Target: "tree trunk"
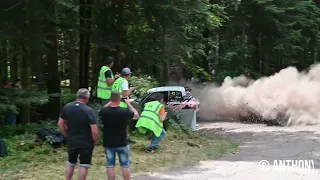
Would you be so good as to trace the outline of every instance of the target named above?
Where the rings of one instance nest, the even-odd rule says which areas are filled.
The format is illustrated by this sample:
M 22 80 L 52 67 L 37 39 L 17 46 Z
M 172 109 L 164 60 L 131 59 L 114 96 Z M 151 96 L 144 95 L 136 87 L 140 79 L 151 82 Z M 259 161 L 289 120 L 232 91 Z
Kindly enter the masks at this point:
M 8 78 L 8 73 L 7 56 L 7 49 L 6 40 L 2 40 L 4 41 L 0 41 L 1 44 L 0 45 L 1 49 L 0 47 L 0 76 L 1 80 L 4 78 Z
M 49 67 L 47 83 L 47 92 L 49 96 L 49 102 L 48 107 L 49 105 L 50 112 L 48 112 L 49 117 L 51 117 L 57 119 L 59 116 L 61 104 L 60 101 L 60 91 L 61 93 L 60 84 L 60 77 L 58 67 L 57 43 L 57 31 L 56 26 L 54 21 L 50 20 L 48 20 L 47 25 L 46 24 L 47 40 L 51 42 L 46 45 L 48 49 L 46 56 L 47 62 L 48 67 Z M 52 1 L 48 1 L 45 3 L 47 6 L 47 10 L 53 18 L 54 16 L 55 18 L 55 9 L 54 2 Z
M 80 0 L 80 41 L 79 48 L 80 46 L 79 66 L 80 71 L 79 79 L 80 85 L 79 83 L 79 88 L 88 88 L 89 86 L 89 70 L 90 50 L 90 38 L 91 16 L 92 0 Z
M 69 67 L 69 71 L 70 87 L 70 91 L 73 92 L 77 92 L 79 85 L 79 61 L 78 52 L 76 49 L 77 37 L 77 33 L 74 31 L 69 31 L 68 36 L 68 51 Z
M 12 82 L 16 81 L 18 78 L 18 54 L 16 54 L 20 51 L 18 51 L 18 47 L 15 41 L 14 43 L 13 41 L 12 46 L 12 53 L 13 55 L 10 60 L 10 78 Z
M 319 53 L 319 47 L 320 47 L 317 43 L 317 47 L 316 45 L 315 50 L 314 60 L 313 58 L 314 63 L 318 62 L 319 60 L 318 61 Z
M 215 37 L 216 41 L 215 56 L 218 57 L 219 57 L 219 53 L 220 43 L 220 35 L 218 30 Z
M 160 77 L 159 81 L 160 85 L 166 85 L 168 83 L 169 79 L 169 71 L 170 67 L 168 58 L 167 54 L 168 52 L 168 48 L 166 48 L 167 44 L 167 30 L 165 24 L 163 23 L 161 31 L 162 43 L 162 63 L 164 64 L 161 64 Z
M 7 78 L 8 78 L 8 59 L 7 44 L 7 40 L 4 40 L 2 43 L 2 48 L 3 58 L 2 56 L 3 60 L 2 58 L 3 62 L 3 76 Z
M 96 92 L 97 83 L 98 79 L 99 67 L 98 63 L 100 60 L 100 48 L 96 46 L 95 46 L 93 50 L 91 61 L 91 84 L 90 86 L 92 91 L 95 92 Z
M 30 85 L 30 49 L 28 44 L 26 43 L 28 42 L 21 42 L 22 52 L 23 52 L 22 56 L 21 67 L 21 77 L 22 89 L 28 89 Z M 21 116 L 21 121 L 23 124 L 27 124 L 30 123 L 30 114 L 31 116 L 30 109 L 30 105 L 28 101 L 21 106 L 20 118 Z
M 308 62 L 308 46 L 307 41 L 304 41 L 303 44 L 303 61 L 300 61 L 300 70 L 302 70 L 306 68 L 305 62 Z
M 252 60 L 252 66 L 253 66 L 252 68 L 253 72 L 258 73 L 260 73 L 260 59 L 259 54 L 260 56 L 259 47 L 259 42 L 258 38 L 257 38 L 253 40 L 254 49 L 253 50 L 251 58 Z
M 259 33 L 258 40 L 258 46 L 259 50 L 258 48 L 259 53 L 258 51 L 259 55 L 259 72 L 262 77 L 264 74 L 264 59 L 262 51 L 262 33 Z
M 310 43 L 310 47 L 309 45 L 310 51 L 310 57 L 309 61 L 310 63 L 308 64 L 312 64 L 316 61 L 314 61 L 316 56 L 316 43 Z
M 315 0 L 316 3 L 319 8 L 320 6 L 320 0 Z

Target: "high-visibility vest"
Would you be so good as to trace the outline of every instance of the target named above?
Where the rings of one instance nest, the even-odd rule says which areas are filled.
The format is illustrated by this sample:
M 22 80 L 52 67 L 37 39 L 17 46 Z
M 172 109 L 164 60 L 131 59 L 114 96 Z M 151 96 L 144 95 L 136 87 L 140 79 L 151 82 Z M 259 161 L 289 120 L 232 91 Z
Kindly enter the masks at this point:
M 158 137 L 161 135 L 163 128 L 163 122 L 160 121 L 160 118 L 159 113 L 161 109 L 164 106 L 158 101 L 152 101 L 145 104 L 144 107 L 143 111 L 139 118 L 137 124 L 136 122 L 136 127 L 138 130 L 140 132 L 144 134 L 149 130 L 153 132 L 156 137 Z
M 120 92 L 120 97 L 123 98 L 122 93 L 123 92 L 122 85 L 123 82 L 127 80 L 126 79 L 122 77 L 120 77 L 115 81 L 114 82 L 112 86 L 112 91 L 116 91 Z M 120 107 L 127 108 L 128 106 L 125 102 L 121 101 L 119 105 Z
M 111 78 L 114 79 L 114 77 L 112 71 L 109 67 L 105 66 L 102 66 L 100 70 L 99 75 L 97 89 L 97 97 L 103 99 L 110 99 L 111 94 L 111 90 L 112 86 L 109 86 L 106 79 L 105 74 L 106 71 L 110 70 L 111 74 Z

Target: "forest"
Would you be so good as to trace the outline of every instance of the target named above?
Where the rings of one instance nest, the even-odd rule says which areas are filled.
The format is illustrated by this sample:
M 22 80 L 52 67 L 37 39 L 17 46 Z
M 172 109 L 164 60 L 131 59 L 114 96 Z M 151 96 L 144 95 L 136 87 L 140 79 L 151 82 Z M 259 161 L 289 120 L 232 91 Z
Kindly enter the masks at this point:
M 320 0 L 161 0 L 55 0 L 1 0 L 0 5 L 0 73 L 3 87 L 12 82 L 12 89 L 1 88 L 0 103 L 1 125 L 8 111 L 18 114 L 17 123 L 25 124 L 49 118 L 57 119 L 63 105 L 74 98 L 74 92 L 81 87 L 89 88 L 94 95 L 97 84 L 98 72 L 102 65 L 102 59 L 107 56 L 112 56 L 117 60 L 113 71 L 118 72 L 124 67 L 129 67 L 133 72 L 135 78 L 133 83 L 138 83 L 138 96 L 150 87 L 186 80 L 195 77 L 204 82 L 222 82 L 227 75 L 233 77 L 243 74 L 249 75 L 255 79 L 272 74 L 288 66 L 294 66 L 301 70 L 307 69 L 311 65 L 320 60 L 320 45 L 318 40 L 320 36 Z M 214 79 L 210 76 L 213 69 L 215 72 Z

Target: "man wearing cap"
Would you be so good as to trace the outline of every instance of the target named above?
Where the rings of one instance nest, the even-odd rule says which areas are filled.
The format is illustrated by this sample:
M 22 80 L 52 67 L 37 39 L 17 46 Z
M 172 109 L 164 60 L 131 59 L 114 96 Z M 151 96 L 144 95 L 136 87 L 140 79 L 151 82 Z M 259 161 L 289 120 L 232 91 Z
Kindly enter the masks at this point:
M 128 79 L 131 77 L 131 70 L 127 67 L 125 68 L 123 68 L 121 72 L 121 77 L 120 77 L 116 80 L 114 82 L 112 86 L 112 90 L 120 92 L 121 96 L 121 98 L 129 97 L 129 96 L 134 89 L 134 87 L 129 87 Z M 126 103 L 123 100 L 120 104 L 120 108 L 121 107 L 127 108 L 128 107 Z
M 128 106 L 125 102 L 123 98 L 129 97 L 129 96 L 133 90 L 134 92 L 134 87 L 129 87 L 128 79 L 131 77 L 131 70 L 127 67 L 125 68 L 123 68 L 121 72 L 121 76 L 116 80 L 114 82 L 112 86 L 112 91 L 116 91 L 120 92 L 120 95 L 122 99 L 119 105 L 119 107 L 128 108 Z M 135 143 L 135 141 L 134 141 L 129 138 L 128 137 L 128 142 L 131 143 Z M 127 129 L 127 133 L 129 134 L 129 126 Z
M 114 63 L 114 59 L 110 56 L 108 56 L 104 59 L 104 63 L 105 65 L 101 67 L 99 74 L 97 89 L 97 97 L 101 99 L 102 104 L 104 105 L 108 103 L 110 98 L 112 86 L 114 82 L 118 77 L 119 79 L 119 75 L 117 73 L 114 77 L 112 70 L 110 69 L 112 68 Z

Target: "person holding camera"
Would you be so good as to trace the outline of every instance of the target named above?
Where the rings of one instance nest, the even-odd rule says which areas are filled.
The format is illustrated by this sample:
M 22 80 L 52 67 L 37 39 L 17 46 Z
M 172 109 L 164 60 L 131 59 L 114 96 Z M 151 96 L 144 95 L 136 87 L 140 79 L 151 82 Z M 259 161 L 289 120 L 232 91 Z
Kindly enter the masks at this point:
M 121 98 L 128 97 L 130 96 L 131 92 L 133 92 L 135 88 L 129 86 L 128 80 L 131 76 L 131 70 L 127 67 L 125 68 L 123 68 L 121 72 L 121 76 L 116 80 L 115 81 L 112 86 L 112 91 L 116 91 L 120 92 L 120 94 Z M 123 99 L 120 104 L 120 108 L 121 107 L 127 108 L 128 107 L 126 103 L 125 103 Z
M 130 119 L 138 119 L 139 115 L 136 109 L 132 106 L 128 97 L 124 99 L 125 103 L 127 104 L 128 108 L 120 107 L 121 98 L 119 91 L 112 91 L 111 95 L 110 102 L 103 107 L 99 113 L 99 117 L 103 123 L 103 144 L 106 157 L 107 161 L 107 175 L 109 180 L 115 180 L 115 167 L 116 155 L 117 153 L 122 171 L 122 175 L 124 180 L 130 180 L 130 150 L 127 139 L 127 129 Z
M 126 104 L 124 100 L 125 99 L 130 96 L 130 95 L 134 90 L 135 89 L 134 87 L 130 87 L 129 84 L 128 80 L 131 76 L 132 72 L 131 71 L 128 67 L 124 67 L 121 72 L 121 76 L 113 83 L 112 87 L 112 91 L 116 91 L 120 92 L 121 101 L 119 105 L 119 106 L 124 108 L 128 108 L 127 102 Z M 131 143 L 135 143 L 135 141 L 128 138 L 128 142 Z M 127 132 L 129 135 L 129 124 L 127 128 Z

